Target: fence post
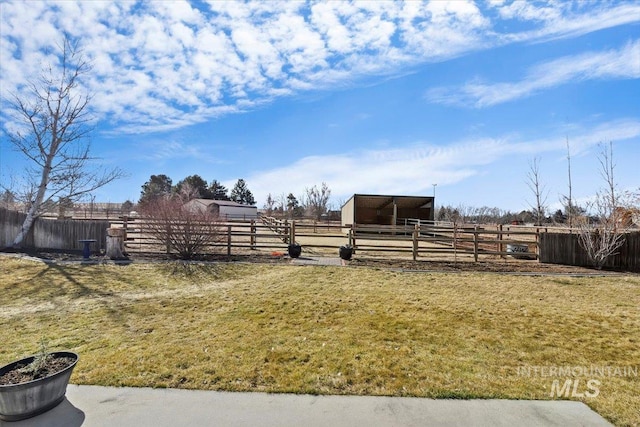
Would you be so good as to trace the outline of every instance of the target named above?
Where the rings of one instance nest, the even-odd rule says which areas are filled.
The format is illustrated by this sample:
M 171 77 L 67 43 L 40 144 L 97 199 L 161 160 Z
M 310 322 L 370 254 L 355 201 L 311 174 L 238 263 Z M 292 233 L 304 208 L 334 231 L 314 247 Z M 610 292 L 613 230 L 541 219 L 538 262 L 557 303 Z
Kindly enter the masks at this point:
M 293 219 L 291 222 L 290 231 L 289 243 L 294 244 L 296 243 L 295 236 L 295 222 Z
M 256 225 L 255 220 L 251 219 L 250 236 L 250 242 L 251 250 L 255 250 L 256 248 Z
M 419 226 L 417 223 L 414 227 L 413 238 L 413 261 L 417 261 L 418 251 L 418 244 Z
M 171 226 L 167 223 L 165 226 L 166 234 L 167 238 L 165 242 L 166 248 L 166 253 L 169 254 L 170 254 L 171 248 L 170 235 L 171 237 Z
M 354 254 L 356 250 L 356 225 L 355 223 L 351 225 L 351 235 L 353 252 Z
M 284 243 L 292 243 L 294 242 L 289 242 L 290 232 L 290 228 L 289 221 L 285 219 L 283 224 L 284 224 L 282 231 L 281 229 L 281 234 L 285 236 L 283 237 L 281 237 Z
M 230 257 L 231 255 L 231 225 L 227 225 L 227 256 Z
M 500 252 L 500 257 L 504 259 L 505 257 L 502 253 L 504 252 L 504 248 L 502 243 L 500 242 L 503 240 L 503 236 L 502 232 L 503 230 L 503 226 L 501 223 L 498 227 L 498 240 L 500 241 L 498 244 L 499 248 L 498 252 Z
M 474 261 L 477 262 L 478 262 L 479 243 L 478 240 L 478 228 L 476 224 L 474 227 L 474 234 L 473 232 L 474 240 Z

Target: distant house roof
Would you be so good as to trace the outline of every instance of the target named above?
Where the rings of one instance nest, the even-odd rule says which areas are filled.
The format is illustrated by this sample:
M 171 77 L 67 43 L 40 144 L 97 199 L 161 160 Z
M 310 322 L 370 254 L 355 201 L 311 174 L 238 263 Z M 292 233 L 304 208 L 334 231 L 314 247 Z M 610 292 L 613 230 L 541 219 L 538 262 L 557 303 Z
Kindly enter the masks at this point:
M 213 204 L 220 206 L 229 206 L 236 207 L 251 208 L 255 208 L 255 206 L 247 205 L 239 203 L 232 201 L 221 200 L 205 199 L 197 198 L 199 199 L 193 199 L 186 203 L 189 205 L 198 205 L 202 206 L 207 207 Z

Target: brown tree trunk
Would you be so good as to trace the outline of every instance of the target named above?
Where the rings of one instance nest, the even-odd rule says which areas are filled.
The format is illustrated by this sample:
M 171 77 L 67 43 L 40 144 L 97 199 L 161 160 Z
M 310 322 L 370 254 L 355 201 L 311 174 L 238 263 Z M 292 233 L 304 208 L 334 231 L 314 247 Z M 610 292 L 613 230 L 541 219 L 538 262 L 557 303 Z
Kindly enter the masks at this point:
M 107 228 L 106 247 L 106 256 L 113 260 L 125 259 L 127 258 L 124 254 L 124 229 L 120 228 Z

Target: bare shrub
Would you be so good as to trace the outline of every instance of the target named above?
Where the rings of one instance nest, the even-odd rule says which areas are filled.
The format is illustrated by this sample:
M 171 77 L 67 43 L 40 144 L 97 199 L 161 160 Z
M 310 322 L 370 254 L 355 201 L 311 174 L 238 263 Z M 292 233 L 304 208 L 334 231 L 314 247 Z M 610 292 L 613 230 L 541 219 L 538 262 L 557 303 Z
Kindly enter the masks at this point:
M 594 200 L 588 207 L 593 216 L 582 218 L 578 224 L 579 231 L 579 243 L 586 252 L 589 259 L 595 268 L 601 269 L 611 256 L 615 255 L 624 242 L 624 234 L 628 231 L 622 219 L 624 211 L 623 207 L 628 204 L 627 198 L 618 191 L 614 177 L 615 165 L 613 161 L 613 146 L 610 142 L 609 145 L 603 145 L 599 158 L 601 175 L 606 184 L 604 188 L 597 193 Z
M 165 196 L 144 204 L 142 211 L 147 223 L 146 227 L 148 233 L 166 245 L 167 253 L 176 253 L 180 259 L 193 259 L 211 249 L 214 245 L 222 240 L 222 227 L 219 217 L 205 209 L 191 209 L 185 206 L 183 198 L 176 196 Z

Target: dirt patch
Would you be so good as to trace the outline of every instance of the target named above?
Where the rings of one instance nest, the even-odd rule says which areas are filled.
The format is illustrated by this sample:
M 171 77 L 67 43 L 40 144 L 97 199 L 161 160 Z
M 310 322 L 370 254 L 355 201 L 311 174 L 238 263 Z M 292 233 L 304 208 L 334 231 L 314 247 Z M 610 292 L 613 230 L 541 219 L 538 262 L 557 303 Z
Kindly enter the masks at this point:
M 611 270 L 599 270 L 585 267 L 540 263 L 536 260 L 523 260 L 508 258 L 485 259 L 477 262 L 467 259 L 457 261 L 437 260 L 412 260 L 390 257 L 390 258 L 354 256 L 352 260 L 341 263 L 346 266 L 379 268 L 386 269 L 396 269 L 408 271 L 459 272 L 483 272 L 533 274 L 566 274 L 595 275 L 617 273 Z M 247 254 L 237 254 L 229 256 L 221 254 L 206 254 L 189 261 L 196 262 L 231 262 L 273 264 L 290 264 L 293 260 L 284 252 L 252 252 Z M 62 263 L 86 262 L 80 252 L 45 250 L 47 251 L 32 251 L 21 253 L 16 253 L 17 256 L 27 256 L 47 262 Z M 148 262 L 160 262 L 181 261 L 171 254 L 145 253 L 133 253 L 127 262 L 143 263 Z M 88 262 L 95 263 L 108 263 L 113 262 L 102 255 L 93 255 Z
M 31 367 L 31 365 L 26 363 L 22 364 L 18 364 L 12 369 L 0 376 L 0 385 L 12 385 L 25 383 L 50 376 L 59 372 L 72 365 L 75 361 L 75 359 L 70 357 L 55 357 L 48 355 L 45 361 L 36 369 Z

